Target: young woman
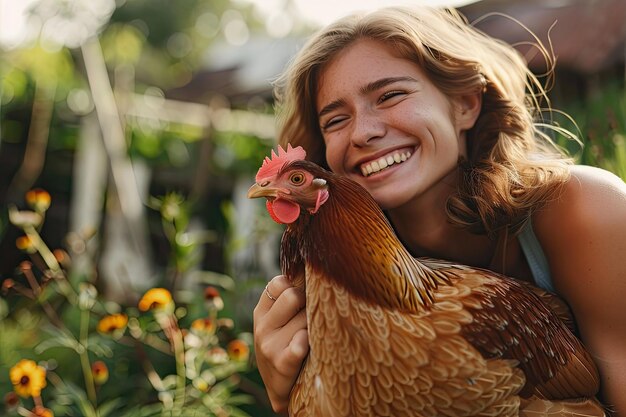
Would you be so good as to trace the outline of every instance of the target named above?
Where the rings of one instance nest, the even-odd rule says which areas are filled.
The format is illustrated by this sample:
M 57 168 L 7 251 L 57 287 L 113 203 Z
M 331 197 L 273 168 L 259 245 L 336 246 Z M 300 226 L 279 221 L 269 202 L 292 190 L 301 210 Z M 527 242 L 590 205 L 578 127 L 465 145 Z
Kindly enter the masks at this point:
M 537 125 L 544 91 L 518 54 L 510 47 L 473 29 L 456 12 L 419 8 L 390 8 L 344 18 L 315 34 L 278 81 L 276 90 L 282 125 L 279 143 L 304 146 L 310 159 L 363 185 L 384 209 L 402 241 L 414 255 L 435 257 L 490 269 L 537 284 L 560 295 L 572 308 L 582 340 L 593 354 L 600 370 L 604 403 L 626 416 L 626 305 L 622 300 L 626 291 L 626 185 L 618 177 L 599 169 L 574 165 L 555 148 Z M 308 349 L 303 293 L 281 276 L 272 279 L 254 311 L 256 359 L 275 411 L 286 411 L 288 396 Z

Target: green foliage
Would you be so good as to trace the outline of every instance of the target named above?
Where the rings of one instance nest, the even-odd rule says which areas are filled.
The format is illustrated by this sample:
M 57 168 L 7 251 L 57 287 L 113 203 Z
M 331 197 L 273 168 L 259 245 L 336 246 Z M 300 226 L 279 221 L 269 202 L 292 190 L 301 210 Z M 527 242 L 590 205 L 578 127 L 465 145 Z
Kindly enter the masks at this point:
M 251 336 L 246 333 L 235 334 L 234 322 L 220 313 L 225 307 L 220 293 L 234 290 L 234 281 L 230 277 L 205 271 L 200 291 L 172 293 L 164 288 L 152 288 L 142 296 L 137 306 L 119 304 L 103 299 L 92 283 L 95 277 L 86 277 L 77 284 L 69 280 L 72 264 L 67 252 L 60 250 L 51 251 L 39 235 L 51 199 L 44 190 L 36 190 L 28 201 L 34 211 L 10 209 L 10 220 L 26 234 L 19 244 L 33 259 L 20 264 L 16 278 L 4 280 L 0 302 L 0 391 L 5 395 L 23 381 L 9 381 L 8 374 L 21 359 L 33 360 L 45 369 L 47 382 L 40 395 L 33 393 L 13 407 L 5 407 L 4 416 L 24 415 L 36 406 L 44 406 L 57 415 L 98 417 L 115 416 L 249 416 L 240 407 L 253 403 L 252 397 L 238 390 L 241 373 L 249 370 Z M 158 210 L 172 250 L 173 274 L 180 274 L 198 265 L 192 248 L 202 244 L 202 239 L 186 237 L 189 215 L 187 204 L 178 193 L 152 199 L 154 208 Z
M 614 82 L 604 86 L 595 94 L 589 98 L 572 103 L 565 110 L 572 118 L 576 125 L 571 130 L 578 130 L 581 134 L 582 147 L 578 144 L 563 140 L 559 144 L 567 148 L 576 158 L 579 163 L 587 165 L 596 166 L 606 169 L 626 180 L 626 89 L 623 83 Z M 571 120 L 561 120 L 563 126 L 572 126 Z
M 269 154 L 274 144 L 251 136 L 234 132 L 215 132 L 213 139 L 215 145 L 214 162 L 217 168 L 230 173 L 241 173 L 250 175 L 256 171 L 265 157 Z

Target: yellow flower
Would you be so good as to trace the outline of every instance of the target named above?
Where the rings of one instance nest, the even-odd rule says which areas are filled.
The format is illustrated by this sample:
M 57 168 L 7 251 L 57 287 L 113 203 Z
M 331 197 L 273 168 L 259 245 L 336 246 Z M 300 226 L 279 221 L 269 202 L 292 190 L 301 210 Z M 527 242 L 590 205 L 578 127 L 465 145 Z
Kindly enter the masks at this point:
M 15 392 L 22 397 L 38 397 L 41 395 L 41 391 L 46 385 L 46 370 L 42 367 L 38 365 L 32 360 L 23 359 L 10 369 L 10 379 L 14 387 Z
M 108 381 L 109 375 L 109 371 L 107 366 L 104 362 L 100 361 L 95 361 L 91 367 L 94 382 L 98 385 L 102 385 Z
M 227 347 L 228 356 L 233 360 L 239 362 L 248 360 L 249 354 L 249 348 L 247 343 L 240 339 L 235 339 L 228 344 Z
M 110 334 L 118 330 L 124 329 L 128 323 L 128 319 L 127 315 L 122 313 L 118 313 L 105 316 L 98 322 L 97 327 L 98 332 L 105 334 Z
M 172 298 L 171 293 L 167 290 L 163 288 L 152 288 L 145 293 L 139 302 L 138 308 L 142 311 L 147 311 L 151 309 L 161 309 L 167 306 L 172 302 Z
M 49 193 L 42 189 L 39 188 L 28 191 L 25 196 L 26 202 L 34 209 L 38 212 L 42 212 L 48 209 L 51 203 L 51 197 Z

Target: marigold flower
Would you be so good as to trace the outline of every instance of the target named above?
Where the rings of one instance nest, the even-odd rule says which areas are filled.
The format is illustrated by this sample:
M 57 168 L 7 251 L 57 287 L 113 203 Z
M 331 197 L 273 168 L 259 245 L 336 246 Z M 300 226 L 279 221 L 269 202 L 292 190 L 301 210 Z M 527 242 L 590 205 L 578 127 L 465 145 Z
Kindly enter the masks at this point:
M 228 356 L 233 360 L 239 362 L 248 360 L 249 354 L 249 348 L 247 343 L 240 339 L 235 339 L 228 344 L 227 347 Z
M 34 209 L 39 212 L 42 212 L 48 209 L 51 203 L 51 197 L 49 193 L 41 188 L 37 188 L 29 191 L 25 194 L 25 198 L 27 203 Z
M 216 324 L 215 320 L 209 317 L 204 318 L 199 318 L 195 320 L 191 323 L 191 329 L 201 333 L 213 334 L 216 329 Z
M 21 359 L 16 365 L 11 368 L 9 373 L 10 379 L 14 387 L 15 392 L 22 397 L 38 397 L 41 395 L 41 391 L 46 385 L 46 369 L 38 365 L 33 360 Z
M 214 310 L 221 311 L 224 307 L 224 303 L 222 298 L 218 289 L 212 286 L 207 286 L 204 291 L 204 297 L 207 309 L 210 310 Z
M 140 300 L 138 306 L 141 311 L 147 311 L 151 309 L 161 309 L 167 306 L 172 302 L 172 298 L 171 293 L 167 290 L 163 288 L 152 288 L 146 292 Z
M 36 406 L 32 411 L 33 415 L 37 417 L 54 417 L 54 416 L 53 412 L 49 409 L 42 406 Z
M 105 334 L 110 334 L 116 331 L 124 329 L 128 323 L 128 318 L 126 314 L 122 313 L 107 315 L 100 319 L 97 325 L 98 332 Z
M 109 375 L 109 371 L 107 365 L 102 361 L 95 361 L 91 367 L 94 382 L 98 385 L 102 385 L 108 381 Z

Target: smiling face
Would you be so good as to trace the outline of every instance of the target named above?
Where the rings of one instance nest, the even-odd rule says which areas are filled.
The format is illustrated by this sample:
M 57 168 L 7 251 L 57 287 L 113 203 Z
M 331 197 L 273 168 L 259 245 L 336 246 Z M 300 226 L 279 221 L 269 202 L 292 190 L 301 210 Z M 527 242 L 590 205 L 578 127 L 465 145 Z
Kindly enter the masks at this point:
M 401 57 L 390 47 L 377 40 L 361 39 L 354 42 L 323 67 L 319 75 L 316 105 L 320 127 L 326 146 L 326 157 L 329 167 L 336 173 L 347 176 L 365 187 L 384 209 L 393 209 L 409 203 L 434 188 L 450 188 L 450 182 L 442 180 L 448 176 L 454 186 L 458 157 L 466 154 L 465 133 L 475 122 L 474 112 L 468 111 L 479 98 L 462 97 L 450 99 L 438 90 L 418 65 Z

